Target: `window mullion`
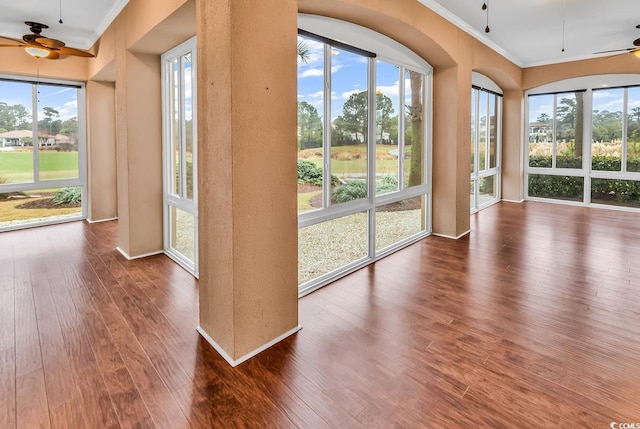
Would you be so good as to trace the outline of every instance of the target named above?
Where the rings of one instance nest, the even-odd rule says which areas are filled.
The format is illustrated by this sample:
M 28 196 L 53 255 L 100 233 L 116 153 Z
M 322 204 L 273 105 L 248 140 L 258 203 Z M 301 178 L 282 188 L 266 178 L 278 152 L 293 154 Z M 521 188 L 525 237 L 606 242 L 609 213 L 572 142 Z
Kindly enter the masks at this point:
M 32 86 L 32 117 L 33 119 L 32 124 L 33 140 L 32 144 L 33 156 L 33 180 L 36 184 L 40 181 L 39 174 L 39 139 L 38 132 L 39 134 L 38 123 L 38 116 L 39 100 L 38 94 L 39 92 L 38 85 L 37 83 Z
M 186 128 L 185 120 L 186 98 L 185 74 L 184 55 L 179 57 L 180 66 L 179 69 L 179 93 L 180 105 L 179 116 L 180 138 L 179 148 L 180 158 L 180 189 L 181 197 L 187 198 L 187 190 L 186 145 Z
M 324 79 L 323 102 L 324 111 L 323 134 L 323 188 L 322 192 L 323 204 L 323 208 L 329 207 L 331 200 L 331 138 L 331 79 L 331 46 L 324 44 L 324 58 L 323 71 Z
M 405 111 L 406 101 L 405 92 L 406 94 L 405 86 L 405 71 L 404 67 L 399 67 L 399 107 L 398 136 L 398 190 L 400 191 L 405 188 L 404 179 L 405 147 L 405 125 L 406 116 Z
M 627 170 L 627 155 L 628 121 L 628 88 L 625 88 L 623 95 L 623 104 L 622 108 L 623 112 L 622 119 L 622 136 L 621 159 L 621 172 L 626 174 Z
M 374 205 L 376 197 L 376 137 L 375 139 L 377 110 L 376 101 L 376 77 L 375 58 L 368 58 L 368 103 L 367 120 L 368 124 L 367 141 L 367 175 L 366 173 L 369 205 L 368 215 L 369 227 L 368 253 L 370 258 L 375 258 L 375 210 Z

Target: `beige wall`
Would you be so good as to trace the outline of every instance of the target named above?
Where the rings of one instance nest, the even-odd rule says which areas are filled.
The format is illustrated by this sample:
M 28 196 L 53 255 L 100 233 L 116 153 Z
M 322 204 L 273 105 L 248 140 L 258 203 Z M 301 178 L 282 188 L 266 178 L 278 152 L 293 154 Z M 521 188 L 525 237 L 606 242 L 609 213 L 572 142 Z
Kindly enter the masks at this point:
M 89 81 L 86 88 L 88 117 L 87 118 L 88 140 L 92 143 L 87 147 L 88 193 L 87 197 L 88 219 L 92 221 L 98 221 L 117 217 L 117 191 L 115 121 L 115 84 L 108 82 L 99 82 Z
M 235 361 L 297 327 L 297 221 L 296 172 L 297 82 L 296 65 L 297 9 L 295 0 L 250 1 L 198 0 L 198 111 L 200 266 L 200 326 Z

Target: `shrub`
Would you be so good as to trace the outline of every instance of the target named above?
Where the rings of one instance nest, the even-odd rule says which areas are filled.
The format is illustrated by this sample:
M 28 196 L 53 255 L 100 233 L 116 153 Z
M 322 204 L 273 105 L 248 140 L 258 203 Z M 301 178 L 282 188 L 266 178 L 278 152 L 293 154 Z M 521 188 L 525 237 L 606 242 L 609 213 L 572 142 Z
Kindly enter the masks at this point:
M 82 193 L 80 187 L 69 187 L 60 189 L 54 196 L 53 199 L 54 204 L 58 205 L 65 204 L 75 204 L 81 202 Z
M 323 182 L 323 171 L 321 167 L 317 166 L 314 162 L 306 160 L 300 160 L 299 158 L 297 167 L 298 171 L 298 184 L 306 184 L 318 186 L 322 186 Z M 335 186 L 343 184 L 338 177 L 331 175 L 331 185 Z
M 376 192 L 379 194 L 391 192 L 398 190 L 398 179 L 394 176 L 383 176 L 381 182 L 376 184 Z
M 353 200 L 365 198 L 367 197 L 367 185 L 366 181 L 356 180 L 351 180 L 342 185 L 335 188 L 332 193 L 331 199 L 333 203 L 342 203 L 347 202 Z

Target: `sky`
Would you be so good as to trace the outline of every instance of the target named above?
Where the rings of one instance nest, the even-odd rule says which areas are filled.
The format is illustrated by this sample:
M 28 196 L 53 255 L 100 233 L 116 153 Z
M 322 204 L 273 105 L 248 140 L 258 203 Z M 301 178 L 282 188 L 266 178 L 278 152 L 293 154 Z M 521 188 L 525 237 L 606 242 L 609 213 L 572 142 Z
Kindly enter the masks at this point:
M 43 84 L 38 85 L 38 102 L 39 118 L 42 119 L 42 109 L 45 107 L 51 107 L 59 112 L 59 117 L 55 118 L 64 121 L 69 119 L 77 115 L 77 88 L 54 86 Z M 4 102 L 10 105 L 20 104 L 26 107 L 29 112 L 32 108 L 32 84 L 26 82 L 6 81 L 0 80 L 0 102 Z
M 606 110 L 611 112 L 623 110 L 623 89 L 619 88 L 613 88 L 609 89 L 601 89 L 593 91 L 593 110 L 605 111 Z M 542 95 L 538 96 L 529 96 L 529 122 L 535 122 L 542 112 L 552 117 L 553 101 L 553 95 Z M 629 111 L 636 107 L 640 107 L 640 88 L 630 88 L 628 91 L 628 106 Z M 563 94 L 558 94 L 558 103 L 562 98 Z M 566 95 L 572 96 L 574 93 L 567 93 Z
M 369 58 L 338 49 L 333 49 L 331 56 L 331 116 L 332 120 L 343 113 L 343 105 L 352 93 L 363 91 L 367 89 L 367 62 Z M 324 60 L 323 43 L 313 40 L 299 37 L 309 50 L 308 61 L 304 63 L 298 62 L 298 102 L 305 101 L 317 108 L 319 114 L 323 117 L 323 70 Z M 399 69 L 392 65 L 378 61 L 376 78 L 377 82 L 376 87 L 378 91 L 391 98 L 394 108 L 393 116 L 398 115 L 399 83 Z M 409 95 L 409 85 L 405 84 L 406 97 Z

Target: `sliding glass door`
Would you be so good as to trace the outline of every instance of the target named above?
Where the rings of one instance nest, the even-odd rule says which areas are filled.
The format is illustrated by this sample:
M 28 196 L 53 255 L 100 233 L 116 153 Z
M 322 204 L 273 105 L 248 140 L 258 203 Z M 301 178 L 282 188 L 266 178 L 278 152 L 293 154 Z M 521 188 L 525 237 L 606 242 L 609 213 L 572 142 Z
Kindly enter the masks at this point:
M 197 189 L 196 116 L 196 54 L 195 37 L 168 52 L 162 56 L 163 72 L 163 158 L 164 184 L 164 248 L 166 253 L 194 275 L 198 274 L 197 207 Z

